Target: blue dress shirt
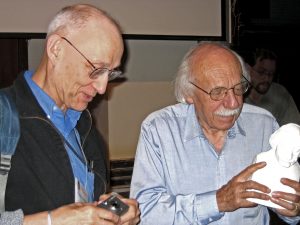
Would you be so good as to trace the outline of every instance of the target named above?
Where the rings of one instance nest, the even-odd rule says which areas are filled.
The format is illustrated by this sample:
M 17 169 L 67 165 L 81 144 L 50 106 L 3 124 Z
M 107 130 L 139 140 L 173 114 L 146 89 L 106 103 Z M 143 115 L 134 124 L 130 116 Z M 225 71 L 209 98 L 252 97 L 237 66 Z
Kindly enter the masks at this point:
M 225 144 L 222 150 L 219 154 L 215 151 L 214 147 L 205 136 L 196 118 L 194 105 L 180 103 L 157 111 L 149 115 L 142 124 L 136 155 L 132 179 L 130 196 L 138 200 L 141 212 L 141 225 L 188 225 L 192 224 L 231 225 L 269 225 L 269 216 L 267 208 L 261 205 L 251 208 L 241 208 L 232 212 L 219 212 L 216 199 L 216 191 L 244 169 L 251 164 L 256 154 L 270 149 L 269 140 L 270 135 L 279 127 L 275 119 L 268 111 L 244 103 L 242 112 L 232 128 L 228 132 Z M 283 218 L 290 223 L 297 218 Z
M 83 151 L 82 151 L 80 139 L 78 132 L 75 127 L 77 122 L 81 115 L 81 112 L 69 109 L 64 113 L 55 103 L 51 97 L 46 94 L 31 78 L 34 72 L 31 71 L 26 71 L 24 74 L 26 80 L 34 95 L 42 108 L 46 114 L 48 118 L 58 130 L 64 139 L 65 143 L 65 147 L 69 156 L 74 176 L 78 179 L 82 186 L 84 187 L 88 194 L 88 201 L 93 201 L 94 183 L 94 174 L 88 171 L 87 164 Z

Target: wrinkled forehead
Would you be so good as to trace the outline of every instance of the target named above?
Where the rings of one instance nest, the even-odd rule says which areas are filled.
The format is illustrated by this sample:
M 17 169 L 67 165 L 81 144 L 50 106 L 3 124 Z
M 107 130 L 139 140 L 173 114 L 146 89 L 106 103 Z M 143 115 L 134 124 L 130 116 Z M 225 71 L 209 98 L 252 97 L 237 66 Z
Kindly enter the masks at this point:
M 119 31 L 117 27 L 108 20 L 100 20 L 96 18 L 87 23 L 84 27 L 72 33 L 72 37 L 71 39 L 73 43 L 76 43 L 76 46 L 80 48 L 80 50 L 84 52 L 90 59 L 94 61 L 98 61 L 98 59 L 102 59 L 105 57 L 109 57 L 108 61 L 111 61 L 111 58 L 116 58 L 118 62 L 123 53 L 124 49 L 123 40 Z

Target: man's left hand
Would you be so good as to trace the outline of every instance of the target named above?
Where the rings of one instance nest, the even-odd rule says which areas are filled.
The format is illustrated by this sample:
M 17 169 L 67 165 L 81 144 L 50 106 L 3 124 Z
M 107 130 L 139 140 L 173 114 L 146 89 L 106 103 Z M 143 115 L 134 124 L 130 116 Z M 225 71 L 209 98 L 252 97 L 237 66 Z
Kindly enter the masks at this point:
M 295 190 L 295 194 L 277 191 L 272 192 L 272 196 L 270 200 L 274 203 L 275 203 L 283 207 L 285 209 L 276 209 L 277 212 L 282 215 L 291 217 L 300 215 L 300 183 L 296 181 L 290 179 L 284 178 L 282 178 L 281 181 L 283 184 L 288 186 L 294 189 Z

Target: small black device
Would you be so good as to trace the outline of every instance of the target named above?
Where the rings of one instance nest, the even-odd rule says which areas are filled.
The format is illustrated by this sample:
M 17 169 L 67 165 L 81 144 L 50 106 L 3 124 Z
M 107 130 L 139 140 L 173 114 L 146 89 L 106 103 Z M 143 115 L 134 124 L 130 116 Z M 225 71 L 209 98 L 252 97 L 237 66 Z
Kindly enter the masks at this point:
M 98 207 L 106 209 L 116 214 L 117 215 L 121 216 L 127 212 L 129 208 L 130 207 L 123 202 L 115 195 L 111 195 L 111 196 L 99 204 L 98 203 Z

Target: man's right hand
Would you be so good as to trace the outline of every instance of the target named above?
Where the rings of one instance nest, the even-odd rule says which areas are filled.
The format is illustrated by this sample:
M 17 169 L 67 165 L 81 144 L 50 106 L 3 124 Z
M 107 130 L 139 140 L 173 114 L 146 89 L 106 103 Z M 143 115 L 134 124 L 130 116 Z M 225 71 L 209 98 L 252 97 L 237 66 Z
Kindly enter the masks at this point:
M 237 175 L 230 180 L 227 184 L 223 186 L 216 193 L 218 206 L 220 212 L 230 212 L 235 210 L 239 208 L 244 208 L 253 207 L 258 204 L 251 202 L 246 199 L 249 198 L 256 198 L 264 200 L 269 200 L 270 196 L 266 193 L 270 193 L 270 189 L 264 185 L 258 183 L 249 179 L 254 172 L 266 166 L 266 162 L 259 162 L 261 163 L 256 163 L 249 166 Z
M 70 225 L 77 224 L 96 225 L 94 224 L 109 225 L 115 225 L 120 223 L 120 217 L 113 213 L 105 209 L 97 207 L 97 202 L 94 203 L 76 203 L 60 207 L 56 209 L 51 212 L 52 223 L 53 225 L 58 224 Z

